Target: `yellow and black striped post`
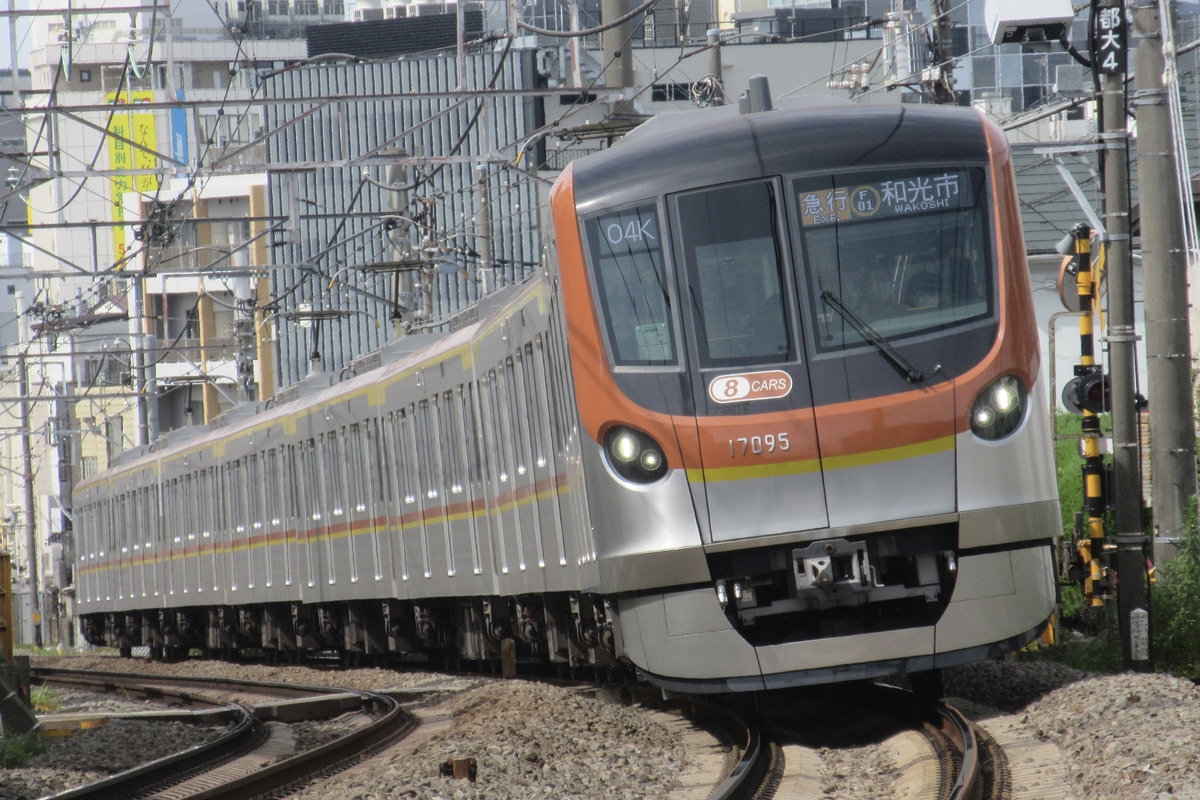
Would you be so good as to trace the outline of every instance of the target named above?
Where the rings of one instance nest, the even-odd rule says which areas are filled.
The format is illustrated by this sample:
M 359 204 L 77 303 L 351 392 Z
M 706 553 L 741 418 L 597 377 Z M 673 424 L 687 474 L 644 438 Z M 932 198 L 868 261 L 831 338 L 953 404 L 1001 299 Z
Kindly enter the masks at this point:
M 1099 415 L 1085 405 L 1082 409 L 1082 455 L 1085 460 L 1083 471 L 1085 509 L 1088 516 L 1087 535 L 1078 539 L 1077 546 L 1084 570 L 1084 593 L 1092 606 L 1101 606 L 1108 595 L 1108 572 L 1105 555 L 1105 515 L 1107 501 L 1105 495 L 1105 468 L 1100 445 L 1101 431 Z M 1077 261 L 1076 284 L 1081 314 L 1079 323 L 1081 359 L 1075 371 L 1078 378 L 1100 374 L 1101 368 L 1096 362 L 1094 346 L 1095 286 L 1092 269 L 1091 231 L 1088 225 L 1081 223 L 1072 229 Z M 1090 383 L 1102 392 L 1103 380 Z

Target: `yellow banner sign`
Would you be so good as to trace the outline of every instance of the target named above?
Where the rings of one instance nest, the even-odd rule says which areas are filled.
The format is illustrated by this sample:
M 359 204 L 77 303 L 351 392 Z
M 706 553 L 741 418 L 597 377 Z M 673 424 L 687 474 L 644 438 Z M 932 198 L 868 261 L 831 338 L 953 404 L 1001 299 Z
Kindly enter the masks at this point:
M 159 166 L 155 153 L 158 147 L 155 115 L 153 111 L 139 111 L 137 105 L 154 102 L 154 93 L 150 89 L 132 92 L 110 93 L 107 98 L 108 104 L 126 107 L 111 115 L 107 130 L 113 135 L 107 136 L 110 167 L 112 171 L 154 169 Z M 159 179 L 155 174 L 119 175 L 113 177 L 113 219 L 121 222 L 124 218 L 124 195 L 128 192 L 156 192 Z M 115 226 L 114 231 L 114 252 L 117 262 L 124 258 L 127 246 L 124 226 Z

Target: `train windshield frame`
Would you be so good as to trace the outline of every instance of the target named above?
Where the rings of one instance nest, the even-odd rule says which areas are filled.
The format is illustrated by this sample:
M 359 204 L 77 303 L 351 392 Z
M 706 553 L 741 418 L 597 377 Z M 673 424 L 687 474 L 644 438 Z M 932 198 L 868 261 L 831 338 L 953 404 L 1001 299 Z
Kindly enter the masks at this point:
M 869 346 L 867 332 L 889 340 L 937 333 L 992 319 L 996 313 L 996 288 L 987 175 L 984 167 L 928 165 L 794 178 L 791 185 L 797 210 L 796 243 L 807 285 L 808 307 L 817 353 L 825 354 Z
M 701 369 L 788 363 L 797 359 L 790 315 L 784 240 L 781 229 L 779 191 L 775 181 L 770 179 L 708 187 L 672 196 L 680 266 L 686 277 L 687 304 L 691 311 Z
M 598 301 L 612 363 L 617 367 L 678 367 L 679 351 L 676 327 L 673 281 L 663 241 L 663 227 L 658 206 L 655 201 L 645 201 L 640 204 L 603 212 L 585 219 L 583 228 L 591 259 L 594 296 Z

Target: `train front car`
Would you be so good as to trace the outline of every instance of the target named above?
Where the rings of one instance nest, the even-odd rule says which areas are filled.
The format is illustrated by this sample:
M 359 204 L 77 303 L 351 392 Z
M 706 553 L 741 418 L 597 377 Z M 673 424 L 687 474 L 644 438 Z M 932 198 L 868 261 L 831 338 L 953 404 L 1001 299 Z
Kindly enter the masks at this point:
M 1055 605 L 1054 542 L 1060 524 L 1043 376 L 1009 149 L 1002 131 L 971 110 L 907 106 L 846 106 L 723 116 L 644 132 L 565 171 L 551 197 L 574 387 L 585 436 L 585 465 L 603 592 L 616 599 L 622 651 L 653 683 L 690 693 L 755 690 L 931 670 L 1014 650 L 1038 636 Z

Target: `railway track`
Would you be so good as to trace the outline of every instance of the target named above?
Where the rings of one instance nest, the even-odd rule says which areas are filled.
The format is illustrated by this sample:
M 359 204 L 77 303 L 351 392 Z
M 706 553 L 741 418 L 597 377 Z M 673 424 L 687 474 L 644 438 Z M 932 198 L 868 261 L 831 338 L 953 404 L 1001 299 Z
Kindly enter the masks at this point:
M 52 795 L 53 800 L 108 800 L 112 798 L 155 798 L 159 800 L 238 800 L 271 795 L 302 785 L 354 763 L 407 732 L 416 723 L 393 698 L 369 692 L 340 692 L 321 687 L 266 682 L 50 669 L 33 669 L 33 677 L 42 683 L 100 692 L 117 692 L 155 699 L 173 705 L 205 710 L 207 720 L 217 710 L 228 723 L 227 731 L 208 743 L 131 769 L 100 781 Z M 299 754 L 293 754 L 295 743 L 285 723 L 329 717 L 354 712 L 361 716 L 360 723 L 335 740 Z
M 853 699 L 836 690 L 819 697 L 804 695 L 782 701 L 764 713 L 765 746 L 770 762 L 765 779 L 751 796 L 757 799 L 802 800 L 831 796 L 852 797 L 864 794 L 921 800 L 1008 800 L 1011 794 L 1003 752 L 995 742 L 979 731 L 961 712 L 945 704 L 922 701 L 902 690 L 876 685 L 861 688 Z
M 767 696 L 745 711 L 682 698 L 663 704 L 656 693 L 625 692 L 626 698 L 673 718 L 689 759 L 669 800 L 755 800 L 869 796 L 848 786 L 874 772 L 874 796 L 947 800 L 1010 800 L 1012 795 L 1002 750 L 953 708 L 918 702 L 909 692 L 872 685 L 848 694 L 836 690 Z M 299 787 L 345 769 L 338 781 L 362 780 L 399 753 L 414 753 L 452 730 L 456 680 L 448 679 L 444 688 L 390 696 L 309 686 L 252 681 L 39 670 L 38 679 L 159 698 L 197 710 L 212 701 L 233 715 L 231 708 L 245 709 L 256 731 L 239 752 L 195 756 L 195 764 L 187 768 L 173 757 L 96 784 L 56 795 L 54 799 L 115 797 L 214 798 L 284 796 L 284 787 Z M 359 715 L 363 724 L 353 735 L 262 769 L 263 764 L 293 752 L 286 722 L 349 713 Z M 368 717 L 404 719 L 388 733 L 367 733 Z M 153 773 L 183 774 L 189 768 L 195 775 L 170 787 L 154 782 Z M 871 750 L 858 767 L 837 761 L 865 748 Z M 304 796 L 322 796 L 316 783 Z M 402 713 L 399 704 L 410 706 L 411 714 Z M 136 788 L 140 779 L 149 788 Z

